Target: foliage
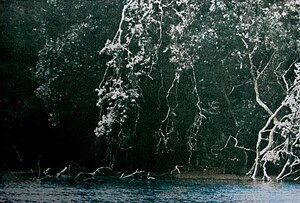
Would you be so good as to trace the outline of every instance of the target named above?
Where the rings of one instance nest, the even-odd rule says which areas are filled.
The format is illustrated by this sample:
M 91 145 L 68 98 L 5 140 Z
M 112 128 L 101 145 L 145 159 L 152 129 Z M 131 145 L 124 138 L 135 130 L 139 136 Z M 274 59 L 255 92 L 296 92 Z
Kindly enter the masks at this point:
M 30 77 L 36 96 L 43 101 L 51 122 L 70 144 L 76 139 L 83 144 L 87 139 L 91 139 L 98 112 L 95 103 L 100 109 L 99 118 L 95 132 L 98 143 L 98 151 L 105 164 L 132 167 L 157 167 L 161 163 L 171 168 L 175 165 L 187 165 L 202 168 L 212 166 L 230 168 L 234 166 L 238 169 L 249 166 L 248 160 L 254 159 L 254 166 L 249 174 L 254 178 L 262 173 L 268 179 L 268 171 L 279 172 L 278 180 L 290 173 L 287 168 L 294 168 L 298 166 L 299 118 L 299 35 L 299 4 L 296 0 L 278 1 L 238 1 L 208 0 L 203 1 L 185 0 L 131 0 L 102 2 L 96 1 L 66 0 L 49 0 L 42 2 L 33 1 L 29 4 L 20 2 L 10 3 L 14 10 L 13 33 L 19 33 L 16 38 L 30 38 L 33 43 L 19 42 L 9 39 L 9 33 L 2 37 L 2 43 L 6 46 L 11 42 L 34 55 L 30 65 L 24 65 L 20 74 L 26 78 Z M 3 98 L 7 112 L 11 111 Z M 22 27 L 27 27 L 26 34 L 22 33 Z M 29 66 L 33 75 L 28 74 Z M 29 101 L 24 108 L 29 109 Z
M 284 98 L 285 92 L 276 95 L 284 82 L 280 78 L 297 43 L 293 21 L 287 21 L 287 18 L 293 18 L 295 9 L 299 5 L 293 1 L 269 3 L 248 1 L 238 2 L 234 1 L 228 2 L 218 0 L 200 2 L 184 1 L 150 1 L 146 4 L 142 1 L 125 1 L 119 28 L 113 40 L 108 41 L 103 51 L 112 56 L 108 63 L 106 72 L 111 71 L 109 76 L 105 76 L 100 84 L 99 93 L 99 105 L 102 109 L 99 127 L 95 130 L 98 136 L 112 132 L 115 123 L 121 126 L 114 128 L 121 133 L 123 126 L 130 127 L 130 125 L 123 125 L 127 117 L 124 107 L 134 106 L 138 108 L 142 95 L 142 89 L 139 84 L 142 77 L 153 78 L 155 71 L 163 71 L 168 66 L 158 67 L 159 61 L 158 54 L 169 58 L 169 62 L 174 65 L 174 76 L 166 93 L 165 99 L 167 110 L 166 116 L 161 122 L 157 134 L 158 141 L 156 152 L 168 152 L 175 150 L 169 145 L 174 138 L 178 140 L 179 132 L 176 128 L 178 110 L 177 94 L 183 70 L 191 75 L 196 101 L 195 105 L 198 110 L 185 139 L 190 155 L 187 163 L 191 162 L 193 151 L 200 151 L 199 145 L 207 152 L 207 143 L 212 148 L 219 137 L 225 132 L 229 138 L 234 134 L 246 133 L 239 139 L 245 144 L 250 141 L 249 147 L 254 146 L 255 138 L 248 136 L 255 131 L 251 117 L 245 117 L 245 113 L 262 115 L 262 112 L 256 110 L 255 102 L 269 112 L 271 112 L 268 106 L 274 107 Z M 203 117 L 215 120 L 208 125 L 211 130 L 205 132 L 201 127 Z M 202 134 L 211 133 L 220 133 L 212 143 L 211 134 L 206 138 L 202 135 L 200 140 L 199 138 L 201 129 Z M 207 87 L 207 91 L 199 92 L 199 81 L 203 82 L 203 89 Z M 212 128 L 213 122 L 217 122 L 221 125 L 218 130 Z M 240 91 L 248 88 L 255 90 L 252 94 Z M 129 96 L 125 97 L 126 91 L 135 92 L 133 98 Z M 134 123 L 138 123 L 139 113 L 138 112 Z M 120 84 L 124 86 L 116 91 L 113 87 L 119 88 Z M 212 85 L 217 89 L 213 90 L 208 85 Z M 261 96 L 259 92 L 268 92 Z M 147 29 L 157 31 L 152 33 Z M 207 113 L 205 117 L 201 112 Z M 104 126 L 109 126 L 107 131 Z M 262 99 L 270 103 L 264 103 Z M 123 101 L 124 105 L 118 105 Z M 290 41 L 288 36 L 293 37 Z M 196 78 L 206 78 L 201 80 Z M 209 93 L 213 97 L 208 97 Z M 110 105 L 105 104 L 104 100 Z
M 101 107 L 100 120 L 95 131 L 97 136 L 106 136 L 109 143 L 113 141 L 120 145 L 127 144 L 122 142 L 127 135 L 122 132 L 123 128 L 133 125 L 124 125 L 128 117 L 128 111 L 132 110 L 134 107 L 138 109 L 134 120 L 136 129 L 139 116 L 139 103 L 142 99 L 143 95 L 140 81 L 149 78 L 153 80 L 154 72 L 163 70 L 163 67 L 158 67 L 159 55 L 167 52 L 170 63 L 174 64 L 173 77 L 171 84 L 166 93 L 165 99 L 167 107 L 167 112 L 165 117 L 161 122 L 160 126 L 157 132 L 158 139 L 157 148 L 157 152 L 170 151 L 169 141 L 177 133 L 174 125 L 175 111 L 177 104 L 171 101 L 176 93 L 182 71 L 184 71 L 192 69 L 194 84 L 195 82 L 195 75 L 193 67 L 193 59 L 188 51 L 186 40 L 192 38 L 188 32 L 188 28 L 192 24 L 196 8 L 194 4 L 187 1 L 148 1 L 126 1 L 123 9 L 118 30 L 112 41 L 108 40 L 101 52 L 110 55 L 111 59 L 107 63 L 107 68 L 104 77 L 97 90 L 99 98 L 97 105 Z M 196 136 L 202 118 L 197 87 L 195 86 L 195 93 L 198 99 L 197 105 L 199 112 L 195 119 L 194 125 L 190 131 Z M 113 127 L 118 130 L 117 136 L 112 136 Z
M 103 71 L 102 69 L 103 63 L 98 53 L 98 44 L 93 42 L 101 42 L 102 37 L 109 35 L 110 26 L 113 26 L 113 22 L 109 21 L 105 26 L 101 16 L 90 9 L 97 6 L 101 3 L 76 1 L 71 2 L 65 1 L 47 1 L 45 8 L 48 12 L 65 22 L 64 27 L 57 27 L 56 21 L 54 21 L 53 16 L 49 19 L 48 14 L 40 17 L 40 26 L 35 29 L 40 35 L 44 37 L 44 47 L 40 49 L 36 66 L 32 70 L 39 86 L 36 90 L 36 95 L 43 100 L 49 112 L 49 119 L 54 126 L 60 122 L 61 116 L 67 115 L 78 115 L 78 112 L 85 114 L 91 113 L 96 99 L 94 96 L 94 89 Z M 103 5 L 105 9 L 109 3 Z M 115 9 L 107 10 L 109 12 Z

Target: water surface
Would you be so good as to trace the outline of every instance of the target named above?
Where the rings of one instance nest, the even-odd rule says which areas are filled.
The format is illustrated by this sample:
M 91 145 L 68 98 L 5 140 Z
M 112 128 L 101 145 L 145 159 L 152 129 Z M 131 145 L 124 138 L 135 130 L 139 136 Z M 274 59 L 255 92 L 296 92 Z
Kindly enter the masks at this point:
M 55 182 L 51 181 L 46 182 L 26 179 L 10 180 L 1 180 L 0 187 L 0 202 L 273 202 L 300 202 L 300 184 L 292 182 L 282 182 L 278 183 L 247 180 L 229 179 L 219 179 L 216 176 L 213 180 L 209 179 L 181 179 L 159 178 L 151 181 L 136 179 L 121 179 L 117 177 L 101 177 L 94 181 L 87 183 L 72 183 L 59 181 Z

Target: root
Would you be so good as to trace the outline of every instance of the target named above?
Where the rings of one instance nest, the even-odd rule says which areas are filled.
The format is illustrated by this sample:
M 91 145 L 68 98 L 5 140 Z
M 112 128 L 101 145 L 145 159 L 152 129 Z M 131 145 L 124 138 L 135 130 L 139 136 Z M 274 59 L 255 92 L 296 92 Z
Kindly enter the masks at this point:
M 270 181 L 271 179 L 272 178 L 268 175 L 266 165 L 268 161 L 266 160 L 264 160 L 263 167 L 263 180 Z

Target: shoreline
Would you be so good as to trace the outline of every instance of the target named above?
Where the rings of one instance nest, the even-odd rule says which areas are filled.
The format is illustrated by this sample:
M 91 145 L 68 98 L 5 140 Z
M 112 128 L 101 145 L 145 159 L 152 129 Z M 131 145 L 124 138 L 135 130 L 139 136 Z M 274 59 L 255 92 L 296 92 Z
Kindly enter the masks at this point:
M 285 181 L 298 183 L 298 181 L 294 181 L 292 177 L 288 177 L 283 180 L 276 180 L 276 176 L 271 176 L 272 180 L 270 181 L 265 181 L 260 177 L 254 180 L 245 174 L 222 173 L 218 171 L 199 171 L 196 170 L 192 171 L 183 171 L 180 173 L 170 174 L 170 172 L 152 173 L 150 174 L 151 180 L 147 179 L 146 175 L 140 176 L 136 176 L 125 178 L 119 177 L 121 176 L 116 174 L 108 175 L 96 175 L 90 179 L 96 181 L 103 179 L 110 179 L 108 178 L 116 179 L 131 180 L 135 180 L 139 179 L 147 181 L 158 181 L 164 179 L 176 180 L 185 181 L 189 181 L 197 183 L 214 184 L 212 183 L 233 184 L 250 184 L 260 182 L 268 182 L 277 183 Z M 0 172 L 0 183 L 3 183 L 7 181 L 48 181 L 63 182 L 67 181 L 80 183 L 84 183 L 86 180 L 75 180 L 75 176 L 71 176 L 65 175 L 60 178 L 55 178 L 55 174 L 51 178 L 44 176 L 40 178 L 37 177 L 37 171 L 28 171 L 4 171 Z

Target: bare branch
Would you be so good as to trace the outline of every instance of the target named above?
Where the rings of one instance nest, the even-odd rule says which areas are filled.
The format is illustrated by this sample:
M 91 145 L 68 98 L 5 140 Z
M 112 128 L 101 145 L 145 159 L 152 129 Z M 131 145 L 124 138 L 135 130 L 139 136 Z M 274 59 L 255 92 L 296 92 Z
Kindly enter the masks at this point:
M 276 178 L 278 180 L 280 180 L 284 178 L 284 176 L 283 175 L 286 170 L 286 169 L 290 164 L 290 159 L 288 159 L 285 164 L 280 173 Z
M 268 161 L 266 160 L 264 160 L 263 167 L 263 179 L 267 179 L 265 180 L 270 181 L 271 179 L 271 178 L 267 173 L 266 165 Z
M 218 149 L 214 149 L 220 151 L 221 151 L 225 149 L 228 145 L 229 142 L 232 138 L 235 142 L 234 147 L 237 148 L 247 151 L 255 152 L 255 150 L 241 146 L 238 145 L 238 141 L 236 137 L 230 135 L 227 140 L 225 144 L 222 148 Z M 238 130 L 237 134 L 235 135 L 237 136 L 241 130 L 242 129 Z M 212 153 L 214 154 L 213 151 Z
M 62 171 L 56 174 L 56 178 L 58 178 L 64 173 L 67 171 L 68 167 L 65 167 Z
M 242 38 L 241 39 L 244 44 L 246 49 L 250 48 L 249 47 L 245 40 Z
M 102 170 L 108 170 L 112 171 L 112 168 L 107 166 L 105 167 L 101 167 L 97 168 L 94 172 L 89 173 L 85 173 L 92 176 L 94 176 Z
M 147 175 L 147 180 L 154 180 L 155 178 L 150 176 L 150 172 L 148 172 Z
M 272 146 L 274 142 L 274 134 L 277 127 L 277 125 L 274 125 L 274 126 L 269 133 L 268 140 L 268 144 L 262 151 L 261 149 L 260 155 L 262 155 L 266 153 Z
M 127 178 L 132 177 L 138 174 L 140 175 L 141 174 L 145 172 L 143 171 L 139 171 L 137 168 L 136 171 L 128 175 L 125 175 L 124 173 L 119 177 L 122 178 Z
M 259 132 L 258 134 L 256 148 L 256 152 L 255 165 L 253 173 L 251 177 L 253 179 L 255 179 L 258 171 L 258 169 L 260 158 L 262 154 L 261 153 L 260 147 L 262 139 L 262 135 L 270 124 L 275 117 L 279 112 L 285 105 L 284 101 L 276 110 L 273 115 L 270 116 L 266 123 L 263 127 Z
M 260 80 L 258 79 L 263 75 L 266 70 L 270 65 L 277 51 L 275 50 L 272 54 L 270 58 L 269 59 L 269 60 L 265 66 L 264 67 L 262 71 L 258 73 L 257 78 L 256 76 L 256 80 Z
M 169 173 L 172 174 L 175 172 L 178 172 L 176 173 L 181 174 L 180 170 L 178 169 L 184 167 L 182 166 L 175 165 L 175 168 Z

